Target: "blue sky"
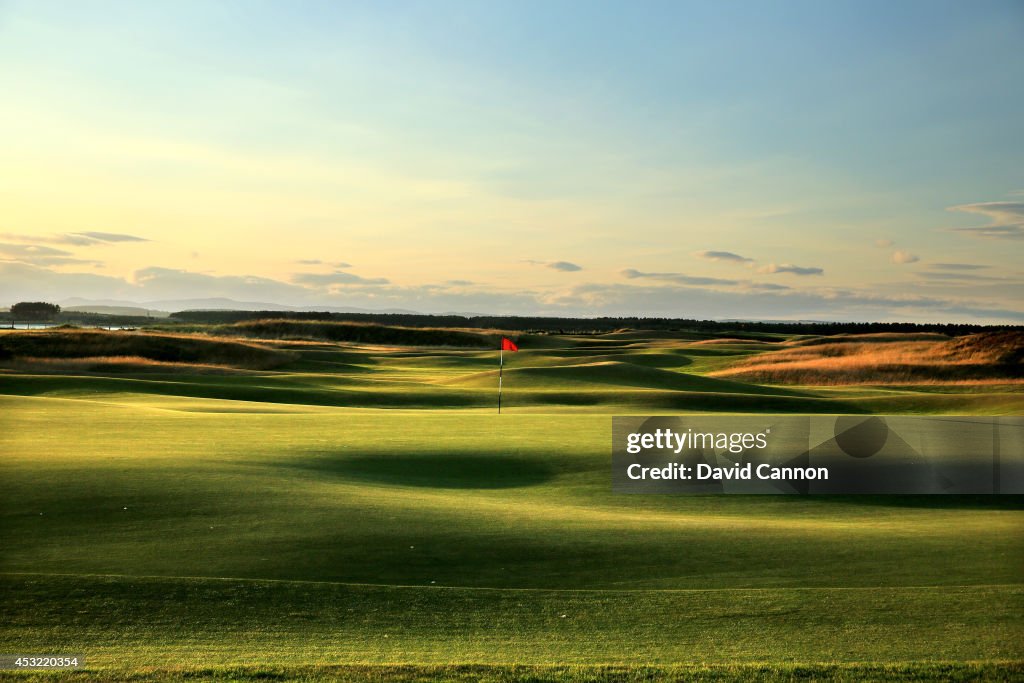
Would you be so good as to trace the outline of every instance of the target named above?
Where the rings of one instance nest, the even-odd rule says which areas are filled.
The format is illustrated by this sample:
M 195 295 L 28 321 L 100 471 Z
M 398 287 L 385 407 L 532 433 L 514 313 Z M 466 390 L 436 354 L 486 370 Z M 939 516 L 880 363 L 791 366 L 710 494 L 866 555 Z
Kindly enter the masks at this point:
M 1 156 L 0 305 L 27 298 L 153 301 L 210 296 L 288 304 L 525 314 L 945 320 L 1024 321 L 1024 123 L 1024 6 L 1020 2 L 640 3 L 36 2 L 0 2 L 0 124 L 7 152 Z M 139 239 L 75 239 L 90 231 Z

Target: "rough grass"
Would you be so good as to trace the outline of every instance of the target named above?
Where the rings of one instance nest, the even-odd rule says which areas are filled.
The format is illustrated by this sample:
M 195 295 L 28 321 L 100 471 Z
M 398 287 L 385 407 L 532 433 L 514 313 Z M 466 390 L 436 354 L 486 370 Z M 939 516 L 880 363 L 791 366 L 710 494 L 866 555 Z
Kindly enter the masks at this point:
M 1024 332 L 1000 332 L 978 334 L 952 339 L 934 335 L 913 335 L 914 341 L 901 341 L 898 335 L 875 335 L 851 336 L 845 341 L 816 340 L 796 342 L 788 348 L 764 353 L 737 361 L 729 367 L 713 372 L 713 376 L 763 383 L 808 385 L 875 384 L 919 384 L 961 382 L 1018 383 L 1024 381 Z M 919 340 L 923 336 L 940 338 Z
M 882 333 L 854 334 L 840 334 L 824 336 L 801 336 L 785 342 L 790 345 L 801 346 L 834 343 L 856 342 L 865 343 L 882 343 L 920 341 L 947 341 L 952 338 L 941 333 L 919 332 L 906 333 L 892 332 Z
M 136 364 L 148 362 L 193 365 L 217 365 L 258 369 L 275 368 L 294 359 L 295 354 L 263 345 L 230 339 L 181 334 L 119 331 L 52 329 L 48 330 L 8 331 L 0 332 L 0 358 L 37 364 L 43 359 L 138 358 Z

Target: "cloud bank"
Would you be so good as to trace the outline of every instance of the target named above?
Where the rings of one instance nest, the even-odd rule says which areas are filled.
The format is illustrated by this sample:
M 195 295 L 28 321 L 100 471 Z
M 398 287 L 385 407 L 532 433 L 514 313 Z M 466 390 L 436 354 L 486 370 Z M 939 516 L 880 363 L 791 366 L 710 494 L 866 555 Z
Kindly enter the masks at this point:
M 342 272 L 296 274 L 289 282 L 249 275 L 220 275 L 153 266 L 136 271 L 130 279 L 90 273 L 71 273 L 22 262 L 0 260 L 0 304 L 7 305 L 22 300 L 50 300 L 58 303 L 72 297 L 95 300 L 119 300 L 158 309 L 160 301 L 195 299 L 223 299 L 298 307 L 348 307 L 374 310 L 403 309 L 431 313 L 579 316 L 641 316 L 732 319 L 894 320 L 1024 323 L 1024 309 L 1018 297 L 996 295 L 1011 304 L 994 304 L 960 296 L 883 295 L 869 291 L 830 288 L 796 289 L 781 284 L 696 276 L 673 272 L 648 272 L 635 269 L 622 270 L 623 283 L 585 283 L 570 287 L 539 289 L 502 289 L 458 279 L 419 285 L 397 285 L 384 278 L 370 278 Z M 975 279 L 984 277 L 968 271 L 925 271 L 922 285 L 930 280 L 951 284 L 954 289 L 983 284 Z M 1001 293 L 1013 282 L 996 282 Z

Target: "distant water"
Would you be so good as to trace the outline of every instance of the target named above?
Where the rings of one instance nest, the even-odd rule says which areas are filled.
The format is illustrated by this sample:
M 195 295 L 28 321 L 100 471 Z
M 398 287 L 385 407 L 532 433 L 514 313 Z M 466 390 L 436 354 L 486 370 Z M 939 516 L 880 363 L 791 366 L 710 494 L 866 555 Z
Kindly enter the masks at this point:
M 0 322 L 0 329 L 18 329 L 22 330 L 29 329 L 45 329 L 59 326 L 65 323 L 18 323 Z M 91 329 L 120 330 L 130 330 L 137 329 L 136 327 L 122 326 L 87 325 L 83 324 L 75 326 L 80 328 Z

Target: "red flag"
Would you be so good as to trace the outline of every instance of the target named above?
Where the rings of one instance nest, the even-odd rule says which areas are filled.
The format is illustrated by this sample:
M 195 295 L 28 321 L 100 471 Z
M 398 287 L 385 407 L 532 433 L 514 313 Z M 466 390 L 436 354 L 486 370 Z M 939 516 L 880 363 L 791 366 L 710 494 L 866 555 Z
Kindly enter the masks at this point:
M 501 349 L 509 351 L 519 351 L 518 346 L 514 342 L 507 338 L 503 337 Z

